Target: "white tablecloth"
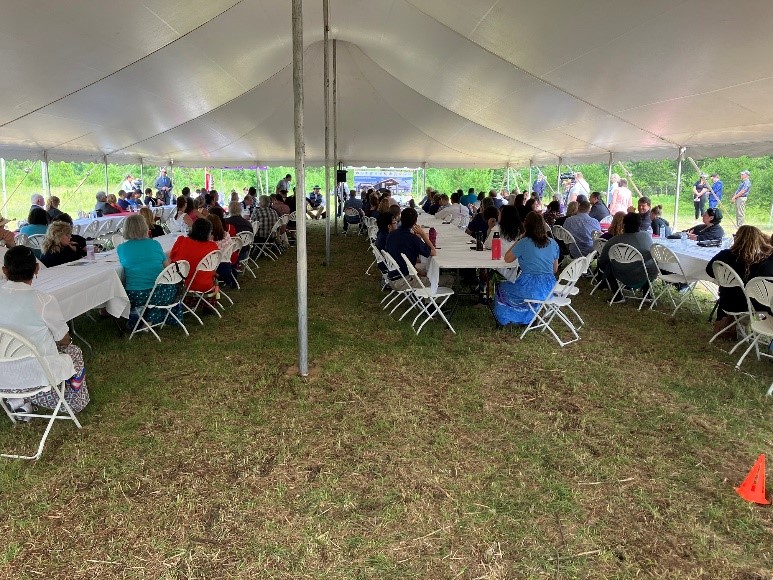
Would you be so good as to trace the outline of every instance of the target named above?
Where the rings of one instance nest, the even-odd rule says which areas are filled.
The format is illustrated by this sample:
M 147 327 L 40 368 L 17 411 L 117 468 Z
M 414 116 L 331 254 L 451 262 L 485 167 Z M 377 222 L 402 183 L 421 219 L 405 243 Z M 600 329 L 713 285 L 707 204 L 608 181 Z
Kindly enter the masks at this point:
M 708 262 L 722 249 L 719 247 L 702 247 L 698 246 L 696 241 L 688 240 L 683 242 L 680 240 L 661 239 L 654 239 L 653 242 L 662 244 L 671 249 L 678 258 L 686 276 L 691 279 L 709 281 L 713 282 L 713 278 L 706 273 L 706 269 Z
M 491 250 L 475 251 L 474 240 L 456 225 L 443 224 L 430 216 L 421 216 L 420 225 L 435 228 L 437 232 L 436 244 L 437 248 L 436 256 L 430 257 L 427 263 L 427 275 L 434 293 L 437 289 L 441 269 L 482 268 L 511 268 L 516 267 L 516 263 L 506 263 L 503 259 L 497 260 L 491 260 Z M 502 252 L 503 256 L 508 248 L 503 247 Z
M 94 221 L 101 222 L 112 220 L 119 220 L 133 214 L 133 212 L 124 212 L 126 213 L 112 214 L 96 218 L 87 217 L 83 218 L 79 218 L 73 221 L 73 233 L 81 235 L 87 226 Z M 162 218 L 166 211 L 168 216 L 177 205 L 168 205 L 168 206 L 149 207 L 156 218 Z

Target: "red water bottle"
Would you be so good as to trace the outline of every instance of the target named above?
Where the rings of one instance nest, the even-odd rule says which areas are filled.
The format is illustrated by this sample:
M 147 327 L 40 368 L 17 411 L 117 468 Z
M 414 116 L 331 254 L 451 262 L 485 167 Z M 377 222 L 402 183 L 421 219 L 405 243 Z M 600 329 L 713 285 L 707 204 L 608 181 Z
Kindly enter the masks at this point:
M 436 247 L 437 233 L 436 229 L 434 227 L 430 227 L 429 231 L 428 232 L 428 237 L 432 245 Z
M 499 232 L 494 232 L 491 247 L 491 252 L 492 260 L 500 260 L 502 257 L 502 242 L 501 237 Z

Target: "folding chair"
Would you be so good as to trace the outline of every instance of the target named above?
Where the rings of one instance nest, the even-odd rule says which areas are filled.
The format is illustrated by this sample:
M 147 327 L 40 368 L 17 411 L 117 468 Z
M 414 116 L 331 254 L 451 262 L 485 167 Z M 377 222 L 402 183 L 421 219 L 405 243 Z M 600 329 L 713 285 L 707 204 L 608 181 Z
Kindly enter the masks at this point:
M 125 241 L 124 236 L 120 233 L 113 233 L 110 238 L 113 248 L 116 248 Z
M 566 246 L 569 253 L 568 255 L 564 257 L 564 261 L 572 260 L 572 246 L 574 246 L 574 250 L 578 257 L 583 255 L 573 235 L 563 227 L 558 225 L 554 225 L 551 231 L 555 240 L 561 242 Z
M 32 235 L 26 236 L 26 240 L 23 240 L 19 243 L 39 252 L 42 252 L 42 243 L 45 238 L 45 234 L 36 234 Z
M 425 287 L 415 267 L 404 254 L 400 254 L 407 267 L 409 274 L 419 285 L 413 289 L 413 293 L 421 310 L 413 320 L 412 324 L 417 336 L 428 321 L 438 315 L 446 324 L 451 331 L 456 334 L 454 329 L 442 311 L 442 307 L 454 293 L 453 289 L 445 287 L 438 287 L 436 292 L 433 293 L 431 288 Z M 416 324 L 423 314 L 427 316 L 416 329 Z
M 243 259 L 240 258 L 238 263 L 256 279 L 256 275 L 251 267 L 251 263 L 257 269 L 259 269 L 259 265 L 252 259 L 251 254 L 254 237 L 253 233 L 246 231 L 236 233 L 235 237 L 241 241 L 242 247 L 248 249 L 247 257 Z
M 613 216 L 612 215 L 608 215 L 600 220 L 600 224 L 611 224 L 613 220 Z
M 744 285 L 743 281 L 733 268 L 721 261 L 715 261 L 712 266 L 715 281 L 720 288 L 737 288 L 744 293 L 747 307 L 745 310 L 736 312 L 724 312 L 734 319 L 732 324 L 713 335 L 709 342 L 711 343 L 722 334 L 736 327 L 740 324 L 748 320 L 753 311 L 752 306 L 744 289 Z M 741 344 L 747 341 L 750 338 L 747 336 L 734 346 L 731 353 Z
M 361 231 L 362 223 L 361 217 L 359 211 L 355 208 L 350 207 L 344 210 L 344 214 L 343 219 L 347 227 L 343 232 L 347 237 L 350 231 L 354 231 L 356 235 L 360 235 Z M 351 218 L 352 220 L 357 219 L 357 221 L 348 221 L 347 218 Z
M 273 261 L 277 261 L 278 257 L 272 250 L 270 246 L 277 246 L 272 240 L 278 237 L 280 228 L 283 224 L 283 219 L 281 218 L 276 221 L 271 230 L 268 237 L 263 242 L 254 241 L 259 223 L 254 221 L 253 228 L 253 248 L 257 249 L 257 254 L 252 261 L 257 264 L 257 260 L 262 256 L 267 256 Z
M 32 366 L 39 365 L 46 379 L 46 385 L 19 384 L 18 388 L 10 389 L 0 387 L 0 404 L 12 423 L 16 424 L 18 419 L 33 418 L 49 419 L 34 455 L 0 454 L 3 457 L 15 459 L 27 459 L 36 460 L 40 458 L 46 441 L 55 420 L 72 420 L 79 430 L 82 426 L 64 397 L 65 381 L 56 382 L 47 361 L 32 343 L 18 333 L 6 328 L 0 328 L 0 370 L 5 365 L 13 367 L 18 376 L 18 367 L 26 359 Z M 37 394 L 51 391 L 56 394 L 57 403 L 50 415 L 44 414 L 38 414 L 12 410 L 6 399 L 15 398 L 27 398 Z M 10 372 L 4 369 L 0 372 Z
M 391 285 L 390 283 L 388 267 L 381 252 L 375 245 L 371 245 L 371 250 L 374 256 L 374 264 L 376 264 L 378 269 L 381 274 L 381 284 L 380 286 L 382 291 L 388 287 L 391 291 L 385 296 L 384 296 L 380 302 L 385 310 L 390 305 L 397 292 Z M 381 270 L 380 265 L 382 265 L 385 271 Z
M 649 308 L 653 309 L 657 302 L 663 295 L 667 293 L 674 307 L 673 317 L 677 311 L 690 297 L 702 312 L 702 307 L 694 294 L 694 289 L 698 281 L 689 279 L 685 275 L 684 270 L 678 258 L 671 249 L 661 244 L 653 244 L 650 250 L 654 261 L 659 271 L 659 280 L 663 283 L 663 287 L 659 294 L 656 295 Z M 687 290 L 677 305 L 670 291 L 669 284 L 683 284 L 687 285 Z
M 591 295 L 605 283 L 605 277 L 598 267 L 591 282 L 594 284 L 590 294 Z M 593 246 L 596 256 L 600 256 L 607 241 L 606 239 L 598 238 L 593 240 Z
M 639 309 L 640 311 L 646 301 L 652 302 L 653 290 L 653 285 L 648 272 L 646 268 L 646 264 L 640 251 L 628 244 L 616 243 L 609 251 L 610 267 L 618 285 L 617 291 L 613 295 L 609 302 L 610 306 L 616 302 L 616 298 L 620 295 L 623 302 L 628 298 L 640 301 Z M 620 265 L 629 264 L 635 264 L 640 265 L 643 271 L 644 279 L 642 283 L 635 286 L 628 286 L 622 283 L 617 275 L 616 264 Z M 634 294 L 635 291 L 643 289 L 646 285 L 647 289 L 643 296 L 640 298 Z M 625 295 L 625 289 L 632 290 L 631 294 Z
M 80 234 L 84 239 L 96 239 L 100 226 L 100 222 L 96 220 L 93 220 L 84 228 Z
M 297 226 L 297 215 L 295 210 L 289 214 L 286 222 L 287 228 L 287 234 L 293 233 L 292 237 L 288 236 L 288 245 L 291 239 L 295 243 L 295 235 Z M 289 225 L 289 221 L 295 223 L 296 225 L 291 229 Z M 305 212 L 301 214 L 304 219 L 308 218 L 305 213 Z
M 574 260 L 560 273 L 557 281 L 547 298 L 543 300 L 524 300 L 534 314 L 533 319 L 520 335 L 522 340 L 529 331 L 540 329 L 547 330 L 554 337 L 561 347 L 576 341 L 580 338 L 576 328 L 569 319 L 560 309 L 565 308 L 570 309 L 583 325 L 582 320 L 577 313 L 571 306 L 571 296 L 579 279 L 587 269 L 588 265 L 586 256 Z M 551 324 L 556 317 L 564 323 L 572 334 L 573 338 L 567 341 L 563 341 L 552 327 Z
M 404 288 L 400 289 L 394 287 L 394 282 L 397 281 L 390 278 L 390 286 L 397 295 L 385 306 L 385 310 L 393 303 L 402 296 L 402 299 L 397 302 L 390 312 L 391 316 L 406 301 L 410 304 L 406 311 L 402 314 L 398 320 L 402 320 L 409 312 L 418 306 L 417 298 L 415 297 L 411 282 L 401 271 L 396 261 L 385 249 L 381 253 L 388 271 L 390 274 L 396 272 L 404 282 Z
M 154 329 L 155 327 L 164 328 L 170 315 L 189 337 L 189 333 L 182 320 L 175 315 L 173 310 L 181 305 L 186 292 L 185 281 L 190 269 L 189 261 L 181 260 L 170 264 L 158 275 L 147 301 L 140 311 L 139 318 L 135 324 L 129 337 L 130 341 L 136 333 L 149 330 L 160 343 L 161 339 Z M 172 285 L 177 286 L 177 291 L 172 303 L 159 304 L 154 301 L 158 287 Z M 151 324 L 144 318 L 149 308 L 166 310 L 166 315 L 160 323 Z
M 742 342 L 751 341 L 750 345 L 744 352 L 736 364 L 736 370 L 740 368 L 747 355 L 754 349 L 758 360 L 763 356 L 773 359 L 773 355 L 769 354 L 769 345 L 773 339 L 773 318 L 767 310 L 773 306 L 773 278 L 756 277 L 752 279 L 746 284 L 745 291 L 750 310 L 749 314 L 750 324 L 748 337 L 739 343 L 732 349 L 731 354 Z M 773 385 L 767 390 L 767 395 L 773 394 Z M 755 301 L 760 304 L 762 308 L 756 306 Z M 759 350 L 761 344 L 764 351 Z
M 219 250 L 213 250 L 202 259 L 197 266 L 186 288 L 185 297 L 191 296 L 197 300 L 192 308 L 183 302 L 184 308 L 194 316 L 202 326 L 204 321 L 194 312 L 203 301 L 205 306 L 213 311 L 220 318 L 222 318 L 218 308 L 209 303 L 206 299 L 207 294 L 213 293 L 217 291 L 218 287 L 215 280 L 216 276 L 216 271 L 221 259 L 221 254 Z M 197 291 L 190 289 L 198 274 L 203 272 L 211 274 L 212 280 L 212 285 L 207 291 Z
M 237 239 L 231 239 L 229 243 L 224 250 L 221 250 L 221 258 L 220 263 L 226 263 L 231 264 L 231 256 L 236 250 L 237 245 L 241 250 L 241 241 Z M 234 305 L 233 301 L 223 289 L 221 283 L 220 288 L 220 294 L 228 300 L 231 305 Z M 240 290 L 240 285 L 235 274 L 232 273 L 232 278 L 238 290 Z M 218 301 L 219 306 L 224 309 L 224 306 Z M 218 282 L 225 282 L 223 279 Z
M 29 238 L 27 235 L 19 233 L 18 235 L 17 233 L 15 240 L 15 244 L 21 246 L 31 247 L 29 244 Z

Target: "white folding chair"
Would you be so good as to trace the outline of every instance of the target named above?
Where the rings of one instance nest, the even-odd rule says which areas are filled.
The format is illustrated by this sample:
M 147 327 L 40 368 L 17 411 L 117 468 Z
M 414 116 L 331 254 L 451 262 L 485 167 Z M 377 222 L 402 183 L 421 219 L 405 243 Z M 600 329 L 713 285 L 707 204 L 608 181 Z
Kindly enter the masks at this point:
M 390 292 L 382 298 L 380 302 L 385 310 L 396 295 L 396 290 L 391 286 L 388 273 L 388 268 L 382 254 L 375 245 L 371 245 L 370 247 L 374 257 L 374 265 L 375 263 L 381 275 L 381 290 L 383 291 L 387 288 L 389 288 Z M 382 264 L 385 271 L 381 270 Z
M 248 271 L 256 280 L 256 275 L 251 266 L 252 264 L 259 270 L 259 266 L 251 256 L 252 247 L 254 240 L 253 232 L 243 231 L 237 233 L 234 237 L 240 240 L 243 249 L 247 248 L 246 258 L 243 259 L 239 258 L 239 264 L 243 266 L 246 271 Z
M 190 282 L 187 286 L 185 296 L 191 296 L 197 300 L 192 308 L 183 302 L 184 308 L 194 316 L 202 326 L 204 321 L 194 312 L 202 303 L 208 308 L 214 312 L 220 319 L 222 317 L 217 307 L 213 306 L 206 298 L 207 294 L 213 293 L 217 290 L 216 275 L 217 268 L 220 263 L 221 258 L 221 254 L 219 250 L 213 250 L 200 261 L 191 277 Z M 211 274 L 212 281 L 212 285 L 207 291 L 197 291 L 190 289 L 193 283 L 199 273 L 204 273 Z
M 752 306 L 744 289 L 744 285 L 743 281 L 733 268 L 721 261 L 715 261 L 712 266 L 715 281 L 719 287 L 729 289 L 736 288 L 743 292 L 746 302 L 746 309 L 742 311 L 732 312 L 726 311 L 725 314 L 733 318 L 733 323 L 713 335 L 709 342 L 711 343 L 722 334 L 735 328 L 740 324 L 748 320 L 752 310 Z M 734 346 L 731 353 L 741 344 L 747 341 L 750 338 L 747 336 Z
M 255 236 L 256 237 L 259 224 L 257 221 L 253 223 L 253 248 L 257 248 L 257 253 L 253 260 L 255 263 L 262 256 L 268 256 L 272 261 L 276 261 L 278 257 L 273 251 L 271 247 L 276 245 L 272 240 L 277 239 L 279 235 L 279 229 L 287 222 L 283 218 L 287 218 L 287 214 L 275 222 L 267 238 L 263 241 L 254 241 Z
M 42 251 L 42 243 L 45 238 L 45 234 L 34 234 L 26 237 L 26 241 L 22 241 L 24 245 L 34 250 Z
M 600 269 L 597 269 L 595 273 L 592 281 L 593 285 L 590 295 L 591 295 L 605 283 L 605 278 L 603 274 Z M 607 241 L 607 240 L 600 238 L 595 238 L 593 244 L 594 251 L 596 256 L 600 256 Z
M 562 242 L 565 244 L 569 252 L 568 256 L 564 258 L 564 261 L 573 259 L 573 255 L 582 256 L 582 252 L 579 247 L 573 235 L 563 227 L 559 225 L 554 225 L 551 231 L 555 240 Z
M 381 253 L 388 271 L 388 276 L 397 273 L 403 282 L 400 288 L 396 287 L 396 283 L 398 279 L 390 279 L 390 286 L 397 295 L 385 306 L 385 311 L 392 303 L 396 303 L 390 312 L 391 316 L 404 302 L 408 302 L 408 307 L 398 320 L 402 320 L 410 311 L 419 306 L 416 298 L 414 294 L 411 282 L 401 271 L 396 261 L 385 249 Z M 400 301 L 395 302 L 399 297 L 403 297 Z
M 641 310 L 645 302 L 653 300 L 653 285 L 648 272 L 646 268 L 646 264 L 640 251 L 629 244 L 617 243 L 609 251 L 610 267 L 618 285 L 617 291 L 613 295 L 609 302 L 610 306 L 615 303 L 618 296 L 621 296 L 623 303 L 628 298 L 641 301 L 638 309 Z M 616 265 L 637 264 L 642 268 L 645 281 L 635 287 L 627 286 L 621 282 L 617 275 Z M 645 288 L 645 285 L 647 289 L 641 298 L 635 295 L 635 291 Z M 625 290 L 627 289 L 632 290 L 630 294 L 626 295 Z
M 93 220 L 86 226 L 82 230 L 80 234 L 83 238 L 88 239 L 95 239 L 99 231 L 100 226 L 100 222 L 97 220 Z
M 125 241 L 124 236 L 120 233 L 113 233 L 110 238 L 113 248 L 116 248 Z
M 576 294 L 575 287 L 582 274 L 587 270 L 588 262 L 586 256 L 574 260 L 560 273 L 557 281 L 547 298 L 543 300 L 524 300 L 534 314 L 534 317 L 522 333 L 520 337 L 522 340 L 529 331 L 540 329 L 544 332 L 546 330 L 554 337 L 561 347 L 576 341 L 580 339 L 577 329 L 561 309 L 566 308 L 570 309 L 583 325 L 582 320 L 579 315 L 571 306 L 571 295 Z M 555 318 L 561 320 L 571 332 L 573 338 L 564 342 L 551 325 Z
M 8 366 L 18 369 L 18 365 L 27 359 L 27 363 L 40 366 L 46 379 L 46 385 L 25 385 L 21 381 L 18 387 L 11 390 L 0 388 L 0 404 L 12 423 L 29 418 L 38 418 L 49 419 L 34 455 L 0 454 L 0 456 L 15 459 L 28 459 L 37 460 L 41 455 L 46 441 L 55 420 L 72 420 L 79 430 L 82 426 L 64 397 L 65 387 L 65 381 L 58 382 L 54 379 L 50 368 L 46 360 L 32 343 L 18 333 L 6 328 L 0 328 L 0 372 L 11 372 L 2 368 Z M 40 393 L 51 391 L 56 395 L 57 403 L 51 414 L 37 414 L 29 412 L 12 410 L 6 399 L 19 398 L 28 398 Z
M 446 324 L 451 331 L 456 334 L 454 329 L 443 312 L 442 308 L 450 297 L 454 295 L 454 290 L 446 287 L 438 287 L 434 293 L 430 287 L 425 287 L 414 266 L 405 254 L 401 254 L 410 275 L 416 282 L 419 286 L 413 288 L 413 293 L 417 301 L 420 311 L 414 319 L 412 324 L 417 336 L 428 321 L 438 315 Z M 426 316 L 417 329 L 416 325 L 422 315 Z
M 232 238 L 229 243 L 221 252 L 221 258 L 220 263 L 226 263 L 231 264 L 231 257 L 237 246 L 241 247 L 241 241 L 237 239 Z M 220 294 L 228 300 L 232 306 L 234 302 L 223 289 L 222 284 L 220 286 Z M 232 273 L 232 277 L 233 281 L 236 285 L 237 289 L 241 289 L 239 283 L 235 274 Z M 218 304 L 221 308 L 226 309 L 219 301 Z
M 756 277 L 752 279 L 746 284 L 745 291 L 750 310 L 749 315 L 750 323 L 748 336 L 743 342 L 750 341 L 751 343 L 741 356 L 736 365 L 736 370 L 740 368 L 747 355 L 754 349 L 758 360 L 763 356 L 773 358 L 769 351 L 769 345 L 773 339 L 773 318 L 768 311 L 773 305 L 773 278 Z M 767 390 L 767 395 L 773 394 L 773 385 Z M 731 353 L 741 344 L 740 342 L 732 349 Z M 758 309 L 754 301 L 763 307 Z M 761 352 L 760 345 L 764 348 Z
M 130 341 L 136 333 L 149 330 L 160 343 L 161 339 L 153 328 L 164 328 L 170 315 L 189 337 L 189 333 L 181 318 L 177 317 L 173 310 L 181 305 L 186 292 L 185 281 L 190 269 L 189 261 L 181 260 L 170 264 L 158 275 L 147 301 L 140 311 L 139 317 L 133 328 L 129 337 Z M 154 299 L 160 286 L 177 285 L 177 292 L 171 302 L 159 303 Z M 150 324 L 145 318 L 148 309 L 166 310 L 166 314 L 161 322 Z
M 694 289 L 698 281 L 694 280 L 688 279 L 678 258 L 671 249 L 661 244 L 653 244 L 650 249 L 653 260 L 658 268 L 659 272 L 659 280 L 664 284 L 659 294 L 655 295 L 654 299 L 650 305 L 650 309 L 653 309 L 657 302 L 664 294 L 668 294 L 674 308 L 672 316 L 676 314 L 677 311 L 690 297 L 702 312 L 702 306 L 694 294 Z M 670 284 L 683 284 L 688 286 L 678 304 L 675 301 L 671 292 Z
M 22 246 L 30 247 L 29 244 L 29 237 L 26 235 L 20 233 L 16 235 L 15 240 L 15 245 Z
M 344 222 L 347 226 L 347 229 L 343 232 L 347 237 L 350 231 L 354 231 L 357 236 L 361 233 L 362 220 L 359 211 L 355 208 L 350 207 L 344 210 Z M 353 219 L 357 219 L 359 221 L 354 222 Z M 347 218 L 351 218 L 352 221 L 347 220 Z

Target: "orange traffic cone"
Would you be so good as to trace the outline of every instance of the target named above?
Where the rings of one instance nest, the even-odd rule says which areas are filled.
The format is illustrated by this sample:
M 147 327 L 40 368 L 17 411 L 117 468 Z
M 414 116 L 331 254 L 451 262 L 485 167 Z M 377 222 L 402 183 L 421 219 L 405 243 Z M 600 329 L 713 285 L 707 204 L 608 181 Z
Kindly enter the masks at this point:
M 756 461 L 746 477 L 739 487 L 735 488 L 738 494 L 747 501 L 765 505 L 771 503 L 766 499 L 765 482 L 765 455 L 761 454 Z

